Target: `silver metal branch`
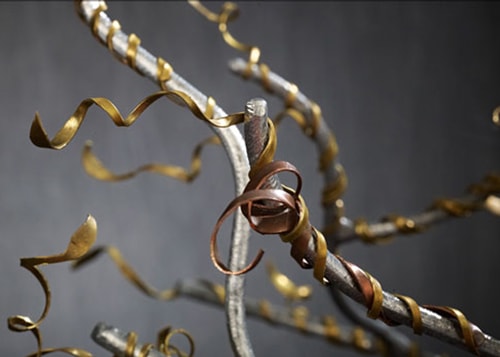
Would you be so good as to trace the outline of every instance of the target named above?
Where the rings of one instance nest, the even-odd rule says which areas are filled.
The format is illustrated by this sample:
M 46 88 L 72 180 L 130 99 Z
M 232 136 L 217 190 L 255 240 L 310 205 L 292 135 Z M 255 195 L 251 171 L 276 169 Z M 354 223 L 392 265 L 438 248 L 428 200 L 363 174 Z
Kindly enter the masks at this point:
M 326 228 L 335 218 L 339 220 L 338 229 L 334 232 L 324 232 L 325 236 L 334 246 L 361 238 L 374 243 L 377 239 L 405 233 L 394 221 L 368 223 L 362 234 L 356 231 L 356 226 L 352 220 L 343 216 L 339 209 L 343 202 L 332 202 L 324 206 L 324 223 Z M 250 78 L 262 85 L 264 76 L 265 82 L 271 91 L 285 101 L 292 91 L 296 90 L 295 98 L 289 105 L 301 112 L 306 114 L 306 118 L 312 125 L 313 113 L 313 102 L 308 98 L 290 82 L 269 69 L 264 75 L 259 65 L 255 64 L 251 66 Z M 422 212 L 405 217 L 405 221 L 411 223 L 406 232 L 417 232 L 419 227 L 425 228 L 454 217 L 439 207 L 435 207 Z M 328 148 L 328 137 L 330 130 L 324 120 L 321 118 L 317 132 L 316 142 L 320 153 Z M 230 70 L 246 79 L 248 62 L 240 57 L 229 62 Z M 465 195 L 455 200 L 466 206 L 473 206 L 480 207 L 484 206 L 484 198 L 477 195 Z M 325 185 L 334 184 L 339 178 L 339 165 L 334 162 L 325 170 Z M 363 233 L 370 238 L 363 237 Z
M 423 333 L 466 350 L 468 348 L 464 343 L 463 339 L 459 334 L 456 327 L 452 321 L 423 307 L 419 307 L 422 320 Z M 360 304 L 364 304 L 363 296 L 356 286 L 352 278 L 347 270 L 338 258 L 333 254 L 328 252 L 326 264 L 325 277 L 328 281 L 349 297 Z M 410 327 L 412 323 L 412 318 L 405 304 L 394 295 L 384 291 L 383 296 L 382 310 L 384 315 L 390 320 Z M 478 352 L 483 356 L 500 356 L 500 341 L 489 336 L 477 329 L 473 332 L 477 347 Z M 315 261 L 316 257 L 314 240 L 310 239 L 305 257 L 311 263 Z
M 244 291 L 244 276 L 229 276 L 227 280 L 227 312 L 229 333 L 232 345 L 239 347 L 233 351 L 236 355 L 247 357 L 253 355 L 245 321 L 245 310 L 243 301 Z M 237 195 L 241 193 L 248 180 L 247 175 L 249 167 L 244 140 L 240 132 L 236 127 L 220 128 L 209 126 L 220 139 L 229 159 L 232 169 L 235 182 L 235 191 Z M 233 224 L 229 263 L 230 268 L 235 270 L 244 266 L 247 258 L 249 231 L 248 225 L 241 213 L 237 213 Z M 101 11 L 97 13 L 98 19 L 92 19 L 96 12 L 104 3 L 100 1 L 80 1 L 80 10 L 88 25 L 97 24 L 95 32 L 102 42 L 106 43 L 112 26 L 112 22 L 105 12 Z M 163 83 L 166 89 L 184 92 L 190 96 L 202 110 L 206 110 L 208 97 L 197 89 L 173 70 L 168 80 Z M 135 68 L 139 73 L 158 84 L 158 58 L 139 45 L 136 50 L 135 63 Z M 126 60 L 129 36 L 118 28 L 111 39 L 111 44 L 114 51 L 121 59 Z M 223 117 L 227 115 L 222 108 L 216 105 L 213 109 L 215 117 Z M 232 327 L 239 326 L 237 331 Z
M 306 323 L 298 328 L 297 321 L 293 315 L 292 309 L 274 305 L 265 300 L 261 300 L 245 297 L 246 315 L 262 319 L 276 326 L 286 327 L 295 332 L 305 333 L 312 336 L 323 339 L 328 339 L 332 342 L 339 345 L 349 346 L 353 346 L 353 333 L 356 329 L 350 328 L 340 325 L 335 325 L 337 333 L 333 336 L 329 336 L 326 332 L 325 325 L 320 316 L 307 316 Z M 223 291 L 217 290 L 216 285 L 203 280 L 186 280 L 178 283 L 176 287 L 179 295 L 205 303 L 210 303 L 216 306 L 223 306 L 224 302 Z M 119 356 L 125 357 L 128 335 L 116 328 L 101 322 L 96 325 L 91 335 L 94 341 L 107 350 Z M 377 353 L 376 341 L 370 336 L 365 336 L 362 340 L 364 353 Z M 152 349 L 146 357 L 155 357 L 164 356 L 158 350 Z M 143 347 L 138 344 L 134 349 L 133 357 L 140 357 L 139 351 Z
M 404 335 L 393 329 L 377 321 L 372 321 L 352 310 L 348 304 L 342 301 L 343 297 L 332 289 L 332 294 L 344 313 L 355 323 L 359 324 L 370 331 L 384 339 L 388 342 L 392 351 L 397 354 L 410 355 L 409 351 L 412 347 L 413 342 Z M 250 156 L 250 163 L 257 159 L 260 152 L 255 147 L 263 147 L 267 140 L 267 124 L 262 118 L 254 124 L 249 123 L 245 125 L 245 140 L 247 144 L 247 150 Z M 269 85 L 272 91 L 285 100 L 288 94 L 291 90 L 292 84 L 283 78 L 271 71 L 268 72 Z M 313 112 L 312 103 L 303 93 L 297 90 L 296 99 L 291 105 L 300 111 L 308 113 L 307 118 L 312 121 Z M 329 129 L 323 119 L 319 118 L 319 124 L 317 139 L 319 153 L 328 148 L 328 137 Z M 325 214 L 324 218 L 325 226 L 334 219 L 338 219 L 339 211 L 339 205 L 334 202 L 325 205 Z M 339 178 L 338 166 L 332 165 L 328 166 L 325 172 L 325 178 L 326 184 L 336 182 Z M 230 62 L 230 69 L 243 76 L 247 67 L 247 63 L 241 59 L 237 59 Z M 344 217 L 338 222 L 344 224 L 343 229 L 344 234 L 350 231 L 354 232 L 352 223 Z M 261 80 L 261 74 L 258 65 L 252 66 L 252 76 L 257 80 Z M 247 136 L 247 126 L 253 125 L 253 130 L 249 130 Z M 272 187 L 265 188 L 279 188 L 279 184 Z M 278 180 L 276 175 L 274 180 Z
M 127 334 L 115 327 L 106 324 L 100 321 L 94 328 L 91 334 L 92 339 L 99 345 L 110 352 L 115 356 L 120 357 L 165 357 L 165 355 L 154 348 L 149 350 L 145 356 L 141 353 L 142 345 L 136 345 L 131 353 L 127 354 L 128 338 L 128 334 Z
M 272 92 L 285 101 L 289 98 L 290 92 L 294 94 L 295 99 L 288 104 L 300 112 L 305 113 L 305 117 L 310 126 L 314 126 L 313 120 L 315 115 L 313 107 L 314 103 L 292 83 L 270 70 L 266 76 L 267 80 L 267 84 Z M 339 220 L 338 230 L 334 236 L 349 234 L 353 230 L 352 222 L 345 217 L 341 217 L 342 202 L 332 202 L 324 207 L 324 221 L 327 225 L 331 222 Z M 321 116 L 318 119 L 315 140 L 320 154 L 329 149 L 331 131 L 326 123 Z M 342 168 L 335 159 L 331 164 L 327 165 L 324 170 L 325 185 L 330 185 L 336 183 L 340 178 Z M 248 62 L 240 58 L 229 61 L 229 68 L 235 73 L 245 78 L 248 66 Z M 259 83 L 262 83 L 263 75 L 259 66 L 255 64 L 251 66 L 250 78 Z M 329 238 L 328 232 L 324 235 Z

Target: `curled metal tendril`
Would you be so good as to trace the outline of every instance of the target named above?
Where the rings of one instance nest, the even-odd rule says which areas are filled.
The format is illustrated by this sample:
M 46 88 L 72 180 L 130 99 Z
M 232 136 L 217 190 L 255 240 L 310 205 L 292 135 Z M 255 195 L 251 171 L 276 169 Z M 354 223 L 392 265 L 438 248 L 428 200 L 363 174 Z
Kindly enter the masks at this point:
M 20 265 L 29 271 L 34 275 L 41 285 L 45 295 L 45 305 L 42 313 L 36 322 L 29 317 L 20 315 L 10 316 L 7 321 L 9 330 L 20 332 L 32 331 L 36 339 L 38 348 L 37 352 L 29 356 L 39 356 L 55 352 L 61 352 L 73 355 L 79 357 L 87 357 L 91 356 L 88 352 L 74 348 L 54 348 L 42 349 L 42 338 L 40 330 L 40 325 L 47 316 L 51 305 L 51 293 L 49 284 L 43 273 L 39 270 L 38 266 L 42 265 L 60 263 L 78 259 L 84 255 L 90 248 L 95 241 L 97 234 L 97 225 L 95 220 L 91 215 L 86 220 L 73 234 L 65 252 L 59 254 L 47 256 L 40 256 L 29 258 L 21 258 Z
M 101 246 L 93 249 L 77 260 L 73 262 L 72 267 L 73 269 L 77 269 L 81 267 L 95 259 L 100 255 L 107 254 L 118 268 L 123 276 L 132 284 L 141 291 L 148 296 L 160 300 L 164 300 L 166 301 L 174 299 L 178 294 L 177 288 L 166 289 L 161 291 L 151 286 L 142 279 L 125 259 L 117 248 L 113 246 Z
M 153 163 L 143 165 L 132 171 L 120 174 L 116 174 L 109 170 L 92 152 L 92 143 L 88 140 L 82 152 L 82 164 L 87 174 L 92 177 L 99 180 L 115 182 L 130 179 L 143 172 L 147 172 L 169 177 L 188 183 L 193 181 L 200 173 L 202 164 L 201 157 L 201 153 L 204 147 L 210 144 L 215 145 L 220 145 L 220 139 L 216 136 L 211 136 L 198 144 L 193 151 L 190 168 L 188 169 L 178 166 Z
M 95 104 L 106 113 L 116 126 L 131 126 L 147 108 L 159 99 L 163 97 L 167 97 L 177 104 L 185 106 L 198 118 L 214 126 L 221 128 L 244 122 L 244 113 L 237 113 L 214 119 L 206 115 L 198 106 L 191 97 L 184 93 L 179 91 L 159 91 L 145 98 L 124 118 L 113 103 L 109 100 L 105 98 L 89 98 L 82 101 L 73 114 L 51 140 L 45 130 L 37 112 L 30 130 L 30 138 L 33 144 L 39 147 L 55 149 L 62 149 L 73 139 L 86 116 L 88 109 Z
M 168 357 L 174 355 L 174 354 L 179 357 L 191 357 L 194 355 L 195 345 L 193 338 L 186 330 L 178 328 L 174 330 L 171 326 L 167 326 L 159 331 L 157 337 L 157 342 L 156 346 L 151 343 L 144 344 L 140 349 L 138 357 L 147 357 L 153 348 L 157 348 L 160 353 Z M 124 353 L 124 357 L 134 357 L 135 350 L 138 348 L 137 345 L 138 334 L 132 331 L 128 334 Z M 182 335 L 188 340 L 190 351 L 186 353 L 170 343 L 171 340 L 174 335 Z
M 229 31 L 227 26 L 229 22 L 237 18 L 239 11 L 237 5 L 231 2 L 225 2 L 222 6 L 221 10 L 219 14 L 212 12 L 197 0 L 188 0 L 188 3 L 209 21 L 214 22 L 218 24 L 218 28 L 224 40 L 230 47 L 243 52 L 248 52 L 249 54 L 248 64 L 244 75 L 248 77 L 251 72 L 251 65 L 259 63 L 261 51 L 257 46 L 248 45 L 237 40 Z
M 248 220 L 252 228 L 262 234 L 279 234 L 282 240 L 292 244 L 291 254 L 299 263 L 303 265 L 303 247 L 307 245 L 310 238 L 314 239 L 316 247 L 316 259 L 313 265 L 314 276 L 319 282 L 324 283 L 324 273 L 326 265 L 327 247 L 325 238 L 318 230 L 311 226 L 308 217 L 308 211 L 304 201 L 300 195 L 301 178 L 297 169 L 289 163 L 281 161 L 267 163 L 250 180 L 243 194 L 232 200 L 219 218 L 211 235 L 211 257 L 215 267 L 225 274 L 237 275 L 246 273 L 257 265 L 264 252 L 260 250 L 256 258 L 244 269 L 237 271 L 231 271 L 220 260 L 217 248 L 217 235 L 222 223 L 240 206 L 244 215 Z M 266 180 L 279 172 L 291 172 L 297 176 L 298 184 L 295 190 L 284 187 L 280 189 L 260 189 Z M 272 207 L 259 202 L 277 202 L 280 205 Z

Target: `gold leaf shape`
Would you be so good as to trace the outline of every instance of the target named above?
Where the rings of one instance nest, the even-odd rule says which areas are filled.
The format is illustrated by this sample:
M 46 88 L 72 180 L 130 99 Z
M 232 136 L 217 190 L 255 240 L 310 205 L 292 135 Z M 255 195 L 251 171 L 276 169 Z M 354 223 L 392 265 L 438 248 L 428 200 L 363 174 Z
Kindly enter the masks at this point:
M 289 277 L 282 273 L 277 269 L 273 263 L 269 262 L 266 265 L 266 269 L 270 280 L 275 289 L 283 296 L 288 300 L 292 302 L 297 301 L 304 300 L 310 298 L 312 293 L 312 289 L 310 285 L 298 285 L 293 282 Z

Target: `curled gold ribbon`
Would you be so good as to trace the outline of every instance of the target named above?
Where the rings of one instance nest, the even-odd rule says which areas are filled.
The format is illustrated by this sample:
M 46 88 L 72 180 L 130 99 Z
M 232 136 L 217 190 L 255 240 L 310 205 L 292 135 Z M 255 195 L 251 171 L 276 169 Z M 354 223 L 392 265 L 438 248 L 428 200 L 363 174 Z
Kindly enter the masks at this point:
M 398 294 L 394 294 L 394 295 L 406 304 L 410 313 L 412 321 L 412 327 L 415 334 L 420 335 L 423 333 L 423 324 L 420 310 L 417 303 L 411 298 L 410 297 Z
M 173 353 L 180 357 L 191 357 L 194 355 L 195 345 L 193 338 L 185 329 L 174 329 L 170 326 L 167 326 L 159 331 L 157 335 L 157 342 L 156 347 L 161 354 L 168 356 L 172 356 Z M 124 357 L 131 357 L 135 356 L 135 352 L 138 347 L 137 344 L 138 336 L 136 332 L 133 331 L 127 334 L 127 341 L 123 352 Z M 188 341 L 190 350 L 188 354 L 170 343 L 170 341 L 174 335 L 182 335 L 186 337 Z M 148 343 L 141 346 L 138 356 L 141 357 L 146 357 L 149 355 L 149 351 L 155 348 L 154 344 Z
M 28 316 L 16 315 L 8 318 L 8 328 L 13 331 L 19 332 L 32 331 L 37 341 L 38 350 L 33 356 L 39 356 L 57 351 L 66 353 L 81 357 L 91 356 L 85 351 L 73 348 L 47 349 L 42 349 L 42 337 L 39 328 L 49 311 L 51 303 L 51 293 L 49 284 L 43 273 L 39 270 L 38 266 L 40 265 L 60 263 L 77 259 L 83 256 L 90 248 L 95 241 L 97 234 L 97 225 L 95 219 L 89 215 L 84 223 L 74 232 L 66 249 L 63 253 L 47 256 L 40 256 L 29 258 L 22 258 L 20 262 L 21 266 L 29 271 L 34 275 L 41 285 L 45 295 L 45 305 L 42 313 L 37 321 L 32 321 Z
M 105 98 L 87 98 L 80 103 L 73 114 L 58 131 L 52 139 L 50 139 L 43 126 L 38 113 L 36 113 L 30 131 L 30 138 L 33 144 L 39 147 L 55 149 L 59 150 L 63 148 L 74 138 L 84 119 L 88 110 L 92 105 L 96 105 L 104 111 L 114 123 L 115 125 L 120 127 L 132 125 L 147 108 L 159 99 L 163 97 L 167 97 L 178 105 L 185 106 L 198 118 L 214 126 L 221 128 L 244 122 L 244 112 L 237 113 L 218 118 L 210 118 L 201 110 L 191 97 L 184 93 L 179 91 L 159 91 L 145 98 L 132 110 L 128 116 L 124 118 L 114 104 L 109 100 Z
M 445 306 L 424 305 L 422 306 L 437 313 L 443 315 L 451 316 L 457 320 L 459 326 L 460 332 L 465 344 L 469 349 L 469 350 L 479 356 L 478 345 L 474 336 L 475 331 L 482 333 L 477 326 L 468 321 L 464 314 L 460 311 L 454 308 Z
M 106 168 L 104 164 L 92 153 L 92 142 L 87 141 L 82 152 L 82 164 L 87 174 L 96 179 L 104 181 L 116 182 L 130 179 L 143 172 L 147 172 L 169 177 L 188 183 L 193 181 L 200 173 L 202 164 L 201 157 L 201 153 L 204 147 L 210 144 L 216 145 L 220 145 L 220 139 L 216 136 L 211 136 L 198 144 L 195 148 L 192 155 L 190 168 L 186 169 L 182 167 L 174 165 L 168 165 L 153 163 L 143 165 L 132 171 L 121 174 L 116 174 Z
M 171 356 L 174 350 L 178 356 L 182 356 L 193 357 L 195 350 L 195 344 L 193 339 L 191 335 L 185 330 L 180 328 L 174 329 L 169 326 L 159 332 L 158 337 L 158 349 L 167 356 Z M 174 335 L 181 335 L 186 337 L 188 341 L 190 348 L 189 353 L 186 354 L 185 352 L 181 351 L 176 347 L 170 344 L 170 341 Z
M 100 256 L 98 255 L 107 254 L 117 267 L 124 278 L 134 285 L 135 287 L 148 296 L 158 300 L 168 301 L 174 299 L 178 294 L 177 289 L 173 288 L 160 291 L 146 283 L 136 272 L 132 267 L 123 257 L 119 250 L 113 246 L 101 246 L 93 249 L 72 264 L 73 269 L 77 269 Z
M 249 45 L 239 41 L 229 32 L 227 24 L 238 17 L 239 10 L 236 4 L 231 2 L 225 2 L 222 6 L 220 13 L 216 14 L 208 9 L 197 0 L 188 0 L 188 3 L 203 16 L 210 21 L 218 24 L 218 28 L 224 40 L 230 47 L 243 52 L 248 52 L 249 54 L 248 64 L 244 76 L 249 77 L 252 65 L 257 64 L 259 61 L 261 52 L 258 47 Z

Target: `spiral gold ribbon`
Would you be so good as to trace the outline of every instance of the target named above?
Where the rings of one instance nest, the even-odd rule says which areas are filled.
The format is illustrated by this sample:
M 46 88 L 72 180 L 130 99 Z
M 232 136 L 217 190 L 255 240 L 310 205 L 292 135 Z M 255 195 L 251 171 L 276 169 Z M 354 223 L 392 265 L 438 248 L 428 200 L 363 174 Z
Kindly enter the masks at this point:
M 73 234 L 65 252 L 59 254 L 47 256 L 40 256 L 29 258 L 22 258 L 20 264 L 24 268 L 31 272 L 39 282 L 45 294 L 45 305 L 42 313 L 37 321 L 32 321 L 30 317 L 19 315 L 12 316 L 8 318 L 8 328 L 13 331 L 20 332 L 32 331 L 37 341 L 38 351 L 30 356 L 39 356 L 55 352 L 63 352 L 78 357 L 87 357 L 91 356 L 88 352 L 74 348 L 56 348 L 42 349 L 42 338 L 40 330 L 40 325 L 46 317 L 50 309 L 51 301 L 51 293 L 49 284 L 43 273 L 39 270 L 38 266 L 42 265 L 60 263 L 78 259 L 85 255 L 95 241 L 97 234 L 97 225 L 95 220 L 91 215 L 86 220 Z
M 164 290 L 159 290 L 146 283 L 127 262 L 117 248 L 113 246 L 101 246 L 95 248 L 77 260 L 72 265 L 73 269 L 77 269 L 97 258 L 99 255 L 106 254 L 110 257 L 113 262 L 117 267 L 124 278 L 141 291 L 148 296 L 158 300 L 168 301 L 174 299 L 178 294 L 177 289 L 173 288 Z
M 130 179 L 143 172 L 147 172 L 173 178 L 183 182 L 192 182 L 200 173 L 202 164 L 201 155 L 203 148 L 210 144 L 215 145 L 220 145 L 220 139 L 216 136 L 211 136 L 198 144 L 195 148 L 192 155 L 190 168 L 188 169 L 174 165 L 168 165 L 153 163 L 143 165 L 134 170 L 120 174 L 116 174 L 109 170 L 92 152 L 92 143 L 88 140 L 82 152 L 82 164 L 87 174 L 96 179 L 104 181 L 116 182 Z
M 248 52 L 249 54 L 248 64 L 244 76 L 249 77 L 252 65 L 257 64 L 259 61 L 261 52 L 258 47 L 245 44 L 237 40 L 228 30 L 228 23 L 238 17 L 239 10 L 236 4 L 231 2 L 225 2 L 222 6 L 222 8 L 219 14 L 212 12 L 197 0 L 188 0 L 188 3 L 209 21 L 214 22 L 218 24 L 218 28 L 224 40 L 230 47 L 243 52 Z
M 170 326 L 167 326 L 159 331 L 157 337 L 157 342 L 156 346 L 151 343 L 144 344 L 139 351 L 138 357 L 147 357 L 150 350 L 156 347 L 159 352 L 168 357 L 174 354 L 180 357 L 191 357 L 194 355 L 195 345 L 193 338 L 186 330 L 180 328 L 174 329 Z M 132 331 L 127 336 L 127 340 L 123 357 L 134 357 L 137 346 L 137 340 L 138 338 L 137 333 Z M 170 343 L 171 340 L 174 335 L 183 335 L 188 341 L 190 351 L 186 353 Z
M 93 104 L 102 109 L 114 123 L 118 127 L 131 126 L 146 109 L 160 98 L 165 97 L 182 106 L 187 106 L 190 111 L 198 118 L 214 126 L 224 128 L 244 121 L 244 112 L 237 113 L 218 118 L 211 118 L 204 113 L 198 106 L 191 97 L 184 93 L 179 91 L 159 91 L 145 98 L 124 118 L 114 104 L 108 99 L 99 97 L 86 99 L 81 102 L 73 114 L 58 131 L 52 139 L 50 139 L 43 126 L 38 113 L 36 113 L 30 131 L 30 138 L 33 144 L 39 147 L 55 149 L 59 150 L 63 148 L 73 139 L 86 116 L 88 110 Z

